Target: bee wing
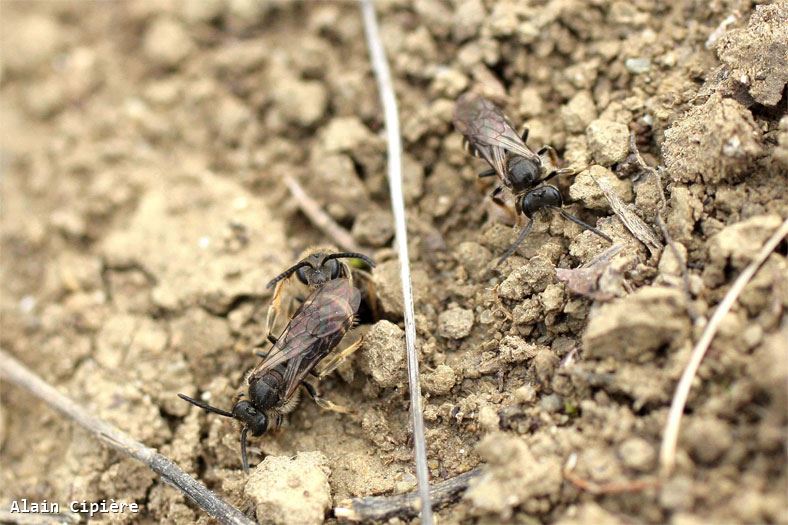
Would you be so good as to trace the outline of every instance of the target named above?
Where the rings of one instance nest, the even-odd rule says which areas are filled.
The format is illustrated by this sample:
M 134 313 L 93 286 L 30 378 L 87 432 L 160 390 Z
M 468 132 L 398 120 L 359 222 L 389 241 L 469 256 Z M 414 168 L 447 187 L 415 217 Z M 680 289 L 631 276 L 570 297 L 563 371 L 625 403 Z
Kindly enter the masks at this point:
M 336 279 L 313 291 L 295 313 L 274 346 L 264 360 L 258 365 L 250 376 L 250 380 L 260 374 L 283 363 L 287 362 L 285 377 L 288 392 L 292 391 L 309 371 L 338 344 L 344 334 L 351 325 L 360 303 L 360 293 L 345 279 Z
M 326 286 L 331 285 L 327 291 L 323 294 L 324 298 L 319 304 L 315 303 L 318 315 L 305 316 L 306 331 L 312 339 L 312 345 L 298 357 L 289 362 L 285 372 L 286 398 L 291 396 L 308 373 L 339 344 L 348 329 L 352 326 L 361 301 L 361 293 L 345 279 L 338 279 L 327 284 L 320 290 L 325 290 Z
M 505 157 L 507 151 L 535 161 L 540 162 L 539 156 L 528 148 L 502 111 L 491 102 L 475 94 L 469 93 L 462 96 L 456 103 L 453 121 L 456 129 L 463 134 L 480 155 L 501 175 L 505 173 Z M 501 149 L 506 151 L 497 151 Z

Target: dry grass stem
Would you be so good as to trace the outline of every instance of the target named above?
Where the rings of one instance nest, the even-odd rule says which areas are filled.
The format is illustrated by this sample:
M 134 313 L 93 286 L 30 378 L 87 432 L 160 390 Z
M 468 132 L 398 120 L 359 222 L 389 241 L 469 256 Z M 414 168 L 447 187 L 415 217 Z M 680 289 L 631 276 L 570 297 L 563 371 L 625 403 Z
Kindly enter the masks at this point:
M 377 496 L 358 498 L 343 502 L 343 506 L 334 509 L 334 516 L 352 521 L 370 521 L 381 522 L 396 517 L 403 519 L 413 518 L 418 515 L 420 503 L 418 493 L 413 493 L 391 496 Z M 458 500 L 467 489 L 471 480 L 481 475 L 481 468 L 477 468 L 433 485 L 430 489 L 432 503 L 435 508 L 440 508 Z
M 680 379 L 673 398 L 664 432 L 660 453 L 660 464 L 663 477 L 670 475 L 674 467 L 677 443 L 681 420 L 692 383 L 702 360 L 723 319 L 730 311 L 733 305 L 744 288 L 754 275 L 758 269 L 788 233 L 788 218 L 782 224 L 760 249 L 755 258 L 740 274 L 714 312 L 697 343 L 693 349 L 688 363 Z
M 420 518 L 423 525 L 431 525 L 433 521 L 429 487 L 429 475 L 426 454 L 426 447 L 419 376 L 419 365 L 415 347 L 416 332 L 407 237 L 406 219 L 402 185 L 402 147 L 396 96 L 393 88 L 389 67 L 380 35 L 373 2 L 369 0 L 361 0 L 361 7 L 365 33 L 371 61 L 378 85 L 381 102 L 384 112 L 388 157 L 388 177 L 393 215 L 395 222 L 396 242 L 400 267 L 400 272 L 403 294 L 404 317 L 411 413 L 416 468 L 421 508 Z
M 357 252 L 361 251 L 359 246 L 348 231 L 337 223 L 320 207 L 319 203 L 309 196 L 303 188 L 294 177 L 287 175 L 284 180 L 292 196 L 295 200 L 299 208 L 313 224 L 332 240 L 336 245 L 346 251 Z
M 65 416 L 71 419 L 89 432 L 100 441 L 116 450 L 141 462 L 159 475 L 163 481 L 181 491 L 192 501 L 220 523 L 224 524 L 245 525 L 254 524 L 242 512 L 225 502 L 165 456 L 135 440 L 131 436 L 103 420 L 91 414 L 81 406 L 61 393 L 4 351 L 0 349 L 0 377 L 25 389 Z

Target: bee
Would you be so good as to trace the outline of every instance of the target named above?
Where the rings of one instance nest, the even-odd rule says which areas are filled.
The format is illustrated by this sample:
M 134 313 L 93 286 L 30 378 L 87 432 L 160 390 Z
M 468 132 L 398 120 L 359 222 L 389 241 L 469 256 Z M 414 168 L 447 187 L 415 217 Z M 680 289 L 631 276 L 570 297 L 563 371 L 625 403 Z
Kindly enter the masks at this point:
M 273 338 L 273 346 L 259 364 L 253 368 L 246 378 L 247 391 L 240 390 L 230 411 L 224 410 L 182 394 L 177 394 L 184 400 L 209 412 L 237 420 L 241 423 L 240 441 L 242 466 L 245 472 L 249 470 L 247 450 L 247 434 L 258 437 L 270 430 L 279 429 L 285 415 L 295 409 L 299 402 L 301 388 L 322 408 L 343 413 L 349 410 L 321 397 L 316 387 L 306 379 L 307 375 L 322 377 L 338 366 L 342 359 L 357 349 L 361 343 L 360 337 L 333 358 L 320 374 L 315 373 L 315 367 L 339 345 L 348 330 L 353 326 L 361 300 L 361 294 L 348 278 L 333 278 L 311 292 L 297 309 L 280 336 Z
M 510 121 L 498 107 L 481 96 L 467 92 L 459 98 L 456 104 L 453 118 L 454 126 L 463 136 L 464 147 L 475 156 L 484 159 L 492 168 L 478 174 L 480 178 L 498 175 L 499 182 L 514 195 L 515 213 L 526 217 L 530 221 L 521 230 L 516 240 L 498 261 L 498 265 L 513 254 L 531 230 L 533 225 L 533 215 L 538 211 L 544 209 L 556 210 L 567 219 L 611 242 L 611 238 L 597 229 L 563 210 L 563 198 L 558 188 L 545 182 L 559 175 L 573 173 L 569 168 L 557 168 L 558 158 L 554 148 L 545 146 L 535 153 L 526 145 L 529 129 L 525 127 L 521 135 L 516 132 Z M 504 202 L 500 198 L 501 186 L 497 185 L 491 195 L 494 202 L 503 206 Z

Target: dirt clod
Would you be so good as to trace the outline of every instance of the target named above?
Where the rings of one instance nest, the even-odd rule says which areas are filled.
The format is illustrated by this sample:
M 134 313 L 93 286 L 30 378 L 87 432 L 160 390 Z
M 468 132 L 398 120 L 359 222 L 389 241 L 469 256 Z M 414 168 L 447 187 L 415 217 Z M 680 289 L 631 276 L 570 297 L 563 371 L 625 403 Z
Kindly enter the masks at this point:
M 396 325 L 388 321 L 383 320 L 376 323 L 367 333 L 364 337 L 361 365 L 365 373 L 369 374 L 376 383 L 383 387 L 393 387 L 402 383 L 405 379 L 404 368 L 405 363 L 404 332 Z
M 148 29 L 145 35 L 144 49 L 148 57 L 155 63 L 166 68 L 175 67 L 184 60 L 193 49 L 193 43 L 181 24 L 175 20 L 165 17 L 156 19 Z
M 287 524 L 323 524 L 325 512 L 330 508 L 332 502 L 329 481 L 330 470 L 326 456 L 319 452 L 301 452 L 293 458 L 277 456 L 267 456 L 263 461 L 251 474 L 244 488 L 245 495 L 256 505 L 256 515 L 260 523 Z
M 619 447 L 618 451 L 624 465 L 636 471 L 643 472 L 648 472 L 652 470 L 655 464 L 656 455 L 656 451 L 653 445 L 642 438 L 634 437 L 626 440 Z
M 626 125 L 616 122 L 602 119 L 598 119 L 591 122 L 586 129 L 586 135 L 588 142 L 589 148 L 595 161 L 604 166 L 610 166 L 625 159 L 629 151 L 629 130 Z
M 361 244 L 376 247 L 381 247 L 386 245 L 393 238 L 394 234 L 393 218 L 390 212 L 381 210 L 372 210 L 360 213 L 357 217 L 351 232 L 354 238 Z
M 600 307 L 592 316 L 583 338 L 584 347 L 589 354 L 597 357 L 614 356 L 620 359 L 639 361 L 646 361 L 653 358 L 653 353 L 665 344 L 675 348 L 686 340 L 689 334 L 689 322 L 686 316 L 685 297 L 679 290 L 655 287 L 643 287 L 631 295 Z
M 757 5 L 745 28 L 729 30 L 717 43 L 717 52 L 721 62 L 727 66 L 731 76 L 746 87 L 754 100 L 762 104 L 772 106 L 776 105 L 783 95 L 784 86 L 788 83 L 788 69 L 784 66 L 788 60 L 788 6 L 784 3 L 778 2 L 771 5 Z
M 730 434 L 727 426 L 716 418 L 706 417 L 695 417 L 690 420 L 682 430 L 682 439 L 686 442 L 692 456 L 696 460 L 706 464 L 710 464 L 718 460 L 724 453 L 730 449 L 733 443 L 733 438 Z
M 444 395 L 450 392 L 456 381 L 456 375 L 453 369 L 446 365 L 438 365 L 435 370 L 424 375 L 423 379 L 424 385 L 424 389 L 428 392 L 435 395 Z
M 472 311 L 460 308 L 452 308 L 441 313 L 438 318 L 438 333 L 443 337 L 451 339 L 461 339 L 468 336 L 474 324 L 474 316 Z
M 509 275 L 501 284 L 498 289 L 498 295 L 502 298 L 512 300 L 520 300 L 530 293 L 543 291 L 547 286 L 555 277 L 555 268 L 549 260 L 541 256 L 536 256 L 531 258 L 527 264 L 521 266 L 509 274 Z
M 745 176 L 754 158 L 761 154 L 761 132 L 749 111 L 736 101 L 714 95 L 702 105 L 689 111 L 685 116 L 675 122 L 671 128 L 665 131 L 665 140 L 663 147 L 665 154 L 665 162 L 668 173 L 673 180 L 683 182 L 691 182 L 701 180 L 710 184 L 715 184 L 726 181 L 734 181 L 741 176 Z
M 472 503 L 479 512 L 486 514 L 495 514 L 505 519 L 510 516 L 514 507 L 524 504 L 527 509 L 530 503 L 539 508 L 538 502 L 540 498 L 556 496 L 562 484 L 561 467 L 559 459 L 555 457 L 537 457 L 519 437 L 496 433 L 487 437 L 479 444 L 478 452 L 488 463 L 482 475 L 472 483 L 464 498 Z
M 603 179 L 608 183 L 616 194 L 625 202 L 631 202 L 633 198 L 632 184 L 630 180 L 626 179 L 620 179 L 612 172 L 602 166 L 595 165 L 577 175 L 569 191 L 570 198 L 573 200 L 582 201 L 585 206 L 591 209 L 606 210 L 610 210 L 610 205 L 607 199 L 595 180 Z

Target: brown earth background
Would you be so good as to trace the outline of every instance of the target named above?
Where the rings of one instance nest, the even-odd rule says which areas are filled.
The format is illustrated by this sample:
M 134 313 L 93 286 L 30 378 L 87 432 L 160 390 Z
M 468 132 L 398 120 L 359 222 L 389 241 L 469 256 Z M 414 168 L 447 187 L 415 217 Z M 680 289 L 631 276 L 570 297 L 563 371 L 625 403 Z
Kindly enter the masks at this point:
M 659 444 L 674 387 L 711 310 L 788 213 L 788 124 L 785 89 L 788 73 L 788 4 L 729 0 L 583 1 L 389 0 L 376 5 L 395 82 L 403 130 L 405 185 L 431 478 L 440 481 L 485 463 L 484 474 L 461 501 L 439 512 L 439 523 L 774 523 L 788 523 L 786 451 L 788 265 L 785 244 L 769 257 L 723 322 L 693 385 L 681 431 L 676 472 L 663 484 L 623 493 L 584 491 L 561 474 L 568 459 L 575 457 L 574 475 L 599 487 L 626 486 L 656 477 Z M 189 1 L 29 2 L 3 0 L 0 68 L 2 173 L 2 347 L 90 410 L 168 455 L 228 500 L 260 518 L 287 523 L 319 523 L 327 507 L 353 496 L 407 492 L 415 488 L 401 325 L 402 308 L 388 199 L 382 115 L 356 3 L 318 2 Z M 263 335 L 268 281 L 310 245 L 330 242 L 301 214 L 282 180 L 290 174 L 380 263 L 374 274 L 386 319 L 369 328 L 363 348 L 321 387 L 328 398 L 355 409 L 352 415 L 333 414 L 304 401 L 281 432 L 251 442 L 269 458 L 247 486 L 239 464 L 237 428 L 182 402 L 175 393 L 208 394 L 212 403 L 226 407 L 255 359 L 248 346 Z M 14 499 L 139 502 L 143 512 L 108 516 L 118 522 L 206 522 L 205 516 L 141 465 L 106 449 L 25 392 L 3 384 L 0 428 L 3 509 Z M 493 266 L 516 232 L 488 202 L 489 187 L 475 179 L 484 166 L 466 154 L 451 124 L 454 99 L 471 88 L 500 103 L 515 124 L 528 123 L 532 148 L 550 143 L 579 174 L 559 180 L 570 211 L 603 229 L 621 248 L 584 274 L 565 271 L 588 264 L 610 246 L 555 214 L 538 215 L 533 233 L 505 265 Z M 638 243 L 614 213 L 595 180 L 603 180 L 661 238 L 659 215 L 688 266 L 687 280 L 673 252 Z M 630 131 L 646 163 L 660 171 L 639 169 L 629 146 Z

